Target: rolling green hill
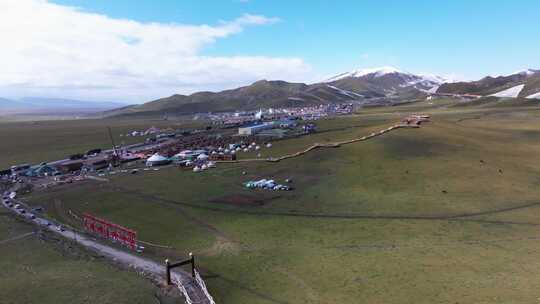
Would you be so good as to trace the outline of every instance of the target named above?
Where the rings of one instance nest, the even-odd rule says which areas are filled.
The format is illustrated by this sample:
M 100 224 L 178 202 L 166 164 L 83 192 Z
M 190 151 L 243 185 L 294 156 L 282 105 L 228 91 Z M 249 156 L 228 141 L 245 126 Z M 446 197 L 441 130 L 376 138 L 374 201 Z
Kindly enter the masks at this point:
M 341 74 L 324 82 L 312 84 L 294 83 L 277 80 L 270 81 L 262 80 L 247 86 L 218 92 L 199 92 L 188 95 L 175 95 L 155 100 L 139 105 L 133 105 L 105 112 L 105 116 L 143 116 L 182 115 L 209 112 L 222 112 L 242 110 L 256 110 L 262 108 L 269 108 L 309 106 L 332 103 L 358 102 L 371 105 L 382 104 L 394 104 L 422 99 L 430 93 L 473 94 L 487 96 L 521 85 L 525 86 L 518 92 L 519 97 L 525 97 L 540 92 L 540 70 L 529 70 L 508 76 L 486 77 L 477 81 L 467 82 L 445 83 L 445 79 L 436 76 L 411 74 L 389 67 L 384 68 L 360 70 Z
M 316 105 L 332 102 L 348 102 L 361 97 L 338 90 L 323 84 L 308 85 L 301 83 L 291 83 L 283 81 L 274 81 L 260 80 L 248 86 L 217 92 L 199 92 L 188 96 L 184 95 L 173 95 L 169 97 L 159 99 L 140 105 L 126 107 L 107 112 L 108 116 L 158 113 L 181 114 L 188 114 L 200 112 L 217 112 L 241 110 L 252 110 L 271 107 L 286 107 Z
M 442 83 L 442 79 L 435 77 L 425 77 L 404 72 L 388 67 L 356 71 L 341 74 L 324 82 L 312 84 L 294 83 L 278 80 L 274 81 L 260 80 L 248 86 L 217 92 L 200 92 L 189 95 L 174 95 L 148 102 L 144 104 L 126 107 L 107 112 L 108 117 L 121 115 L 140 116 L 170 114 L 177 115 L 201 112 L 218 112 L 242 110 L 255 110 L 259 108 L 309 106 L 331 103 L 338 103 L 356 101 L 369 103 L 378 102 L 386 104 L 419 98 L 425 96 L 428 90 L 432 90 Z

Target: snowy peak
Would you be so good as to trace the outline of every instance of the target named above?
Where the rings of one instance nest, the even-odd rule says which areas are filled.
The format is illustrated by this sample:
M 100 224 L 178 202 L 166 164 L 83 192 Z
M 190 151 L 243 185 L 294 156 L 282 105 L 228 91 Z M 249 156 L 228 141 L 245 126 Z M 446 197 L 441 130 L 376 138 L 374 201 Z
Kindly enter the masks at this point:
M 357 78 L 366 76 L 379 77 L 389 74 L 408 74 L 397 69 L 393 67 L 387 66 L 376 68 L 371 68 L 355 70 L 350 72 L 343 73 L 328 79 L 324 82 L 331 82 L 346 78 L 352 77 Z
M 539 72 L 540 72 L 539 70 L 530 69 L 526 69 L 526 70 L 519 71 L 514 74 L 518 74 L 527 76 L 531 76 Z
M 450 80 L 436 75 L 428 74 L 414 74 L 400 70 L 394 67 L 384 66 L 385 67 L 371 68 L 361 69 L 348 72 L 337 75 L 328 79 L 323 82 L 334 82 L 338 80 L 349 78 L 360 78 L 373 79 L 380 78 L 384 76 L 396 76 L 404 81 L 403 85 L 414 85 L 419 83 L 432 84 L 437 84 L 439 85 L 446 82 L 454 82 Z
M 364 90 L 369 89 L 377 91 L 381 96 L 398 95 L 403 91 L 408 92 L 415 91 L 425 93 L 435 92 L 439 86 L 446 82 L 452 82 L 439 76 L 427 74 L 414 74 L 400 70 L 396 68 L 388 66 L 362 69 L 340 74 L 325 81 L 325 83 L 329 83 L 336 87 L 350 91 L 354 91 L 361 94 Z

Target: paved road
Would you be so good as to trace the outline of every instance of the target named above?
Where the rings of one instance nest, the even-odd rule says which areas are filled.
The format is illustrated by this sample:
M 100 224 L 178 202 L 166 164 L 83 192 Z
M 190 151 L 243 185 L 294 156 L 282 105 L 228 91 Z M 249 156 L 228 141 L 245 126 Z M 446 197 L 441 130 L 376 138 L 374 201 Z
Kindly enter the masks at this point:
M 3 200 L 2 206 L 19 216 L 23 217 L 37 226 L 50 231 L 65 238 L 73 240 L 91 250 L 100 254 L 113 261 L 137 270 L 139 272 L 149 273 L 162 278 L 165 276 L 165 266 L 156 262 L 131 253 L 127 252 L 102 244 L 91 238 L 66 227 L 60 226 L 45 218 L 36 216 L 33 220 L 29 212 L 30 208 L 23 203 L 15 199 Z M 192 279 L 191 274 L 181 270 L 177 270 L 172 272 L 172 279 L 182 284 L 185 288 L 189 296 L 194 304 L 210 304 L 203 291 L 196 282 Z M 22 209 L 16 210 L 14 204 L 20 204 Z M 23 209 L 26 211 L 24 214 L 19 211 Z M 13 207 L 7 205 L 8 201 Z

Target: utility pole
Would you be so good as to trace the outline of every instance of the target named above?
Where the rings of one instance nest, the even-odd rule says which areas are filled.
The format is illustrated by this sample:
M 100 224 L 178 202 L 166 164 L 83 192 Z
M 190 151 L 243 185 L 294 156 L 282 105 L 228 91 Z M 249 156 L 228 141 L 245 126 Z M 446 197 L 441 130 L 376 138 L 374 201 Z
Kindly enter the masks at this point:
M 113 166 L 117 164 L 117 160 L 118 160 L 120 156 L 117 150 L 112 133 L 110 126 L 108 126 L 108 133 L 112 144 L 113 150 Z

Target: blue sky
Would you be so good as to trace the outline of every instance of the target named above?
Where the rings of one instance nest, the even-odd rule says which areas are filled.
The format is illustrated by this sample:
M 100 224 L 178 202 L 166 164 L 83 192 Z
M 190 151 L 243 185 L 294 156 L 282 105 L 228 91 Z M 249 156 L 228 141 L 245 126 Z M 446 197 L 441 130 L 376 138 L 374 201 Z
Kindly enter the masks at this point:
M 454 74 L 470 79 L 478 78 L 488 74 L 510 73 L 520 69 L 540 66 L 540 27 L 539 23 L 540 1 L 481 0 L 421 1 L 388 0 L 384 1 L 307 1 L 255 0 L 177 1 L 173 0 L 157 1 L 100 0 L 84 1 L 63 0 L 53 2 L 77 6 L 114 17 L 133 19 L 146 22 L 163 22 L 193 24 L 215 24 L 221 20 L 230 20 L 247 13 L 281 18 L 281 22 L 271 26 L 247 30 L 239 35 L 222 40 L 204 49 L 203 55 L 255 55 L 300 57 L 322 74 L 330 75 L 357 68 L 390 65 L 415 72 L 429 72 L 439 74 Z
M 540 27 L 537 22 L 540 2 L 536 0 L 459 0 L 445 1 L 409 0 L 364 1 L 288 0 L 161 0 L 1 0 L 0 11 L 5 13 L 0 20 L 0 37 L 4 37 L 0 61 L 3 71 L 0 75 L 0 97 L 16 98 L 26 96 L 34 96 L 141 102 L 177 93 L 186 94 L 202 90 L 218 90 L 245 85 L 260 79 L 277 79 L 302 82 L 316 82 L 338 74 L 356 69 L 390 66 L 413 73 L 427 73 L 461 79 L 477 79 L 487 75 L 509 74 L 527 68 L 540 68 Z

